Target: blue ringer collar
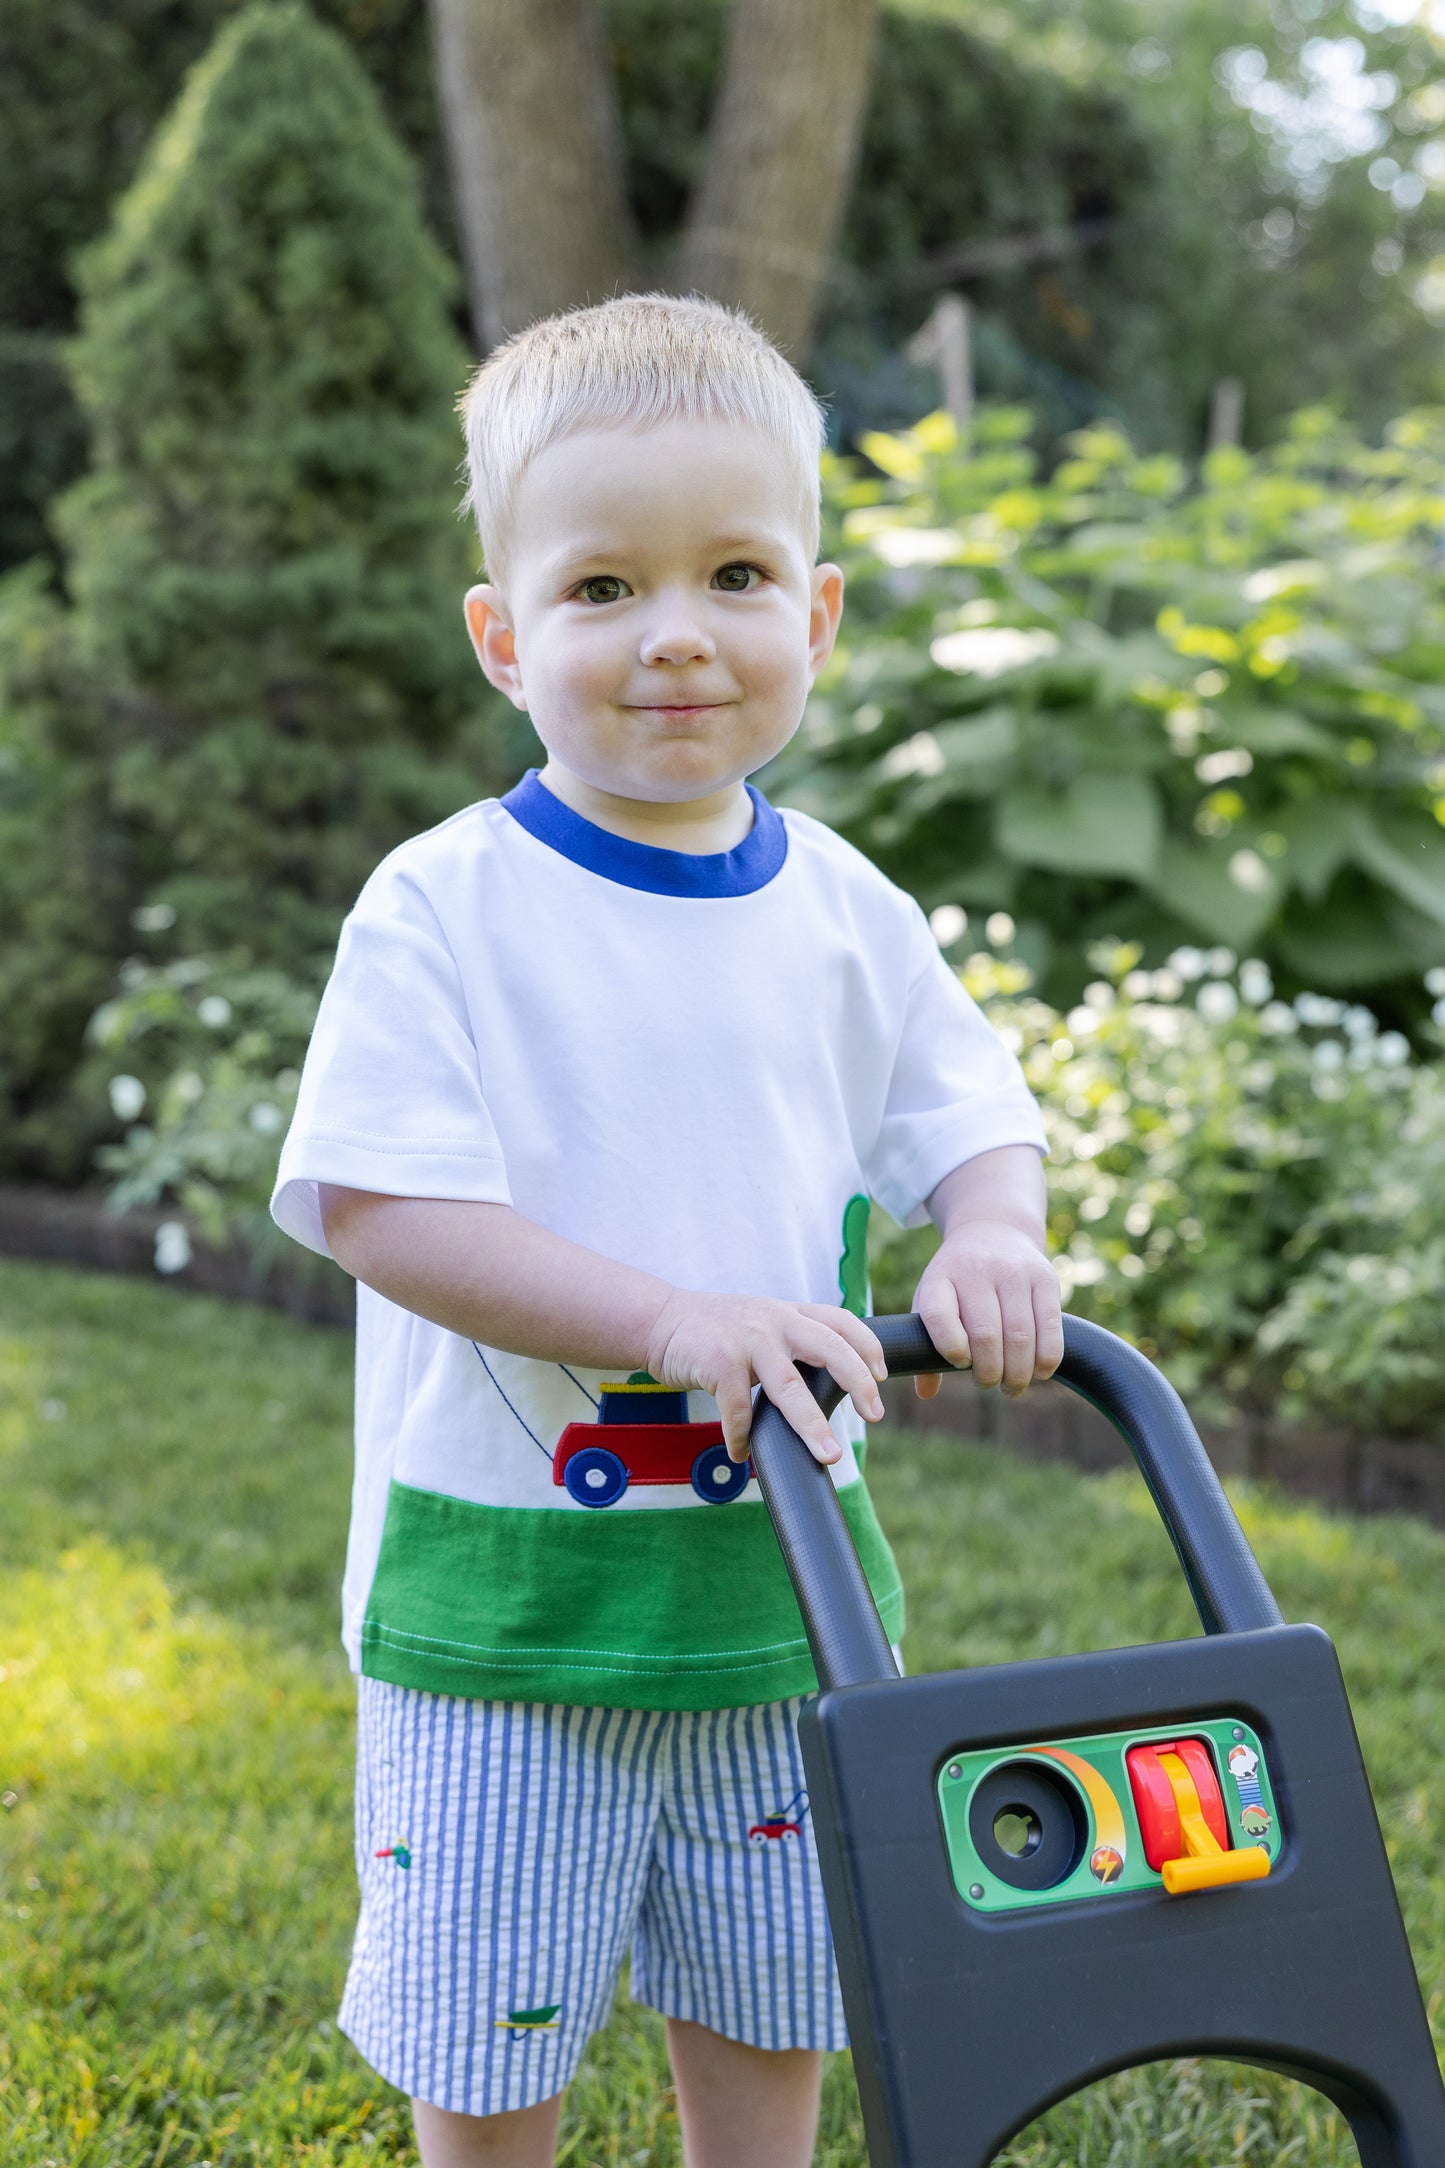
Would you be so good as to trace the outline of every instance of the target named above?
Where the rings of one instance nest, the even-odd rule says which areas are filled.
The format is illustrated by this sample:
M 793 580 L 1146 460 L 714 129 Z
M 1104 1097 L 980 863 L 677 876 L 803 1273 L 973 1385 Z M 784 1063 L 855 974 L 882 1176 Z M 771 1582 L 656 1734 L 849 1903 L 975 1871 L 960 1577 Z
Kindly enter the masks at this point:
M 619 885 L 655 894 L 689 898 L 715 898 L 748 895 L 769 883 L 781 869 L 787 856 L 787 828 L 780 816 L 751 784 L 745 786 L 754 808 L 754 827 L 731 852 L 695 855 L 637 843 L 600 828 L 569 808 L 542 783 L 534 767 L 499 802 L 527 832 L 571 861 Z

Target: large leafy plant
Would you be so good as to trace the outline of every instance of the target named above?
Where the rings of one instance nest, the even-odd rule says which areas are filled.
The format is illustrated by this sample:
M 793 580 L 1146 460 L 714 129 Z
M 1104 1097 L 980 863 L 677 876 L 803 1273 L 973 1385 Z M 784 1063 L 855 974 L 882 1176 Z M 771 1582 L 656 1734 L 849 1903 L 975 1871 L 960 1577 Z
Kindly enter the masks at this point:
M 829 540 L 849 575 L 843 636 L 798 737 L 769 777 L 777 793 L 846 833 L 926 904 L 1008 911 L 1045 993 L 1069 1001 L 1081 985 L 1083 944 L 1104 934 L 1143 942 L 1147 962 L 1198 939 L 1254 950 L 1285 984 L 1360 992 L 1418 1015 L 1420 973 L 1445 959 L 1445 614 L 1445 416 L 1407 415 L 1371 450 L 1321 412 L 1302 413 L 1271 452 L 1216 451 L 1193 478 L 1172 458 L 1140 458 L 1111 425 L 1081 431 L 1047 480 L 1028 447 L 1026 414 L 986 410 L 966 441 L 942 413 L 902 435 L 865 439 L 873 473 L 840 459 L 828 468 Z

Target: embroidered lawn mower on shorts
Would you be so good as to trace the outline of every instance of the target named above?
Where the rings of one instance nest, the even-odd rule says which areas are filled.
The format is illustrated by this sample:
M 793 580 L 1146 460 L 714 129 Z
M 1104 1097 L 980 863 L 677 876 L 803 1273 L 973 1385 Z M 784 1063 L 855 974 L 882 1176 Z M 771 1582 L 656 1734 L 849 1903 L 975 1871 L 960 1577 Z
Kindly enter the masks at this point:
M 1318 1627 L 1286 1626 L 1178 1396 L 1147 1359 L 1103 1329 L 1067 1316 L 1060 1380 L 1100 1409 L 1128 1441 L 1176 1549 L 1206 1632 L 1204 1639 L 900 1679 L 829 1476 L 761 1394 L 752 1431 L 752 1457 L 800 1605 L 822 1691 L 801 1713 L 800 1738 L 873 2168 L 982 2168 L 1010 2138 L 1053 2103 L 1106 2074 L 1158 2058 L 1208 2055 L 1268 2067 L 1319 2089 L 1348 2118 L 1364 2168 L 1445 2168 L 1445 2094 L 1335 1654 Z M 918 1317 L 871 1318 L 894 1376 L 946 1369 Z M 803 1372 L 825 1413 L 842 1397 L 827 1372 Z

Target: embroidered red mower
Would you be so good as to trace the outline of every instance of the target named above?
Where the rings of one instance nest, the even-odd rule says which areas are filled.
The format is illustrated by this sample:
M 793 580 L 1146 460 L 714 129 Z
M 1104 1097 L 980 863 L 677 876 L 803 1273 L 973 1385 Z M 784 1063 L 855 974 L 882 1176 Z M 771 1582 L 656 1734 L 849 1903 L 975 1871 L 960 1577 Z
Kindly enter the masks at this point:
M 709 1503 L 727 1503 L 742 1493 L 752 1472 L 750 1462 L 736 1463 L 727 1456 L 720 1422 L 689 1423 L 686 1394 L 637 1377 L 624 1383 L 603 1383 L 599 1422 L 572 1422 L 562 1431 L 553 1456 L 554 1479 L 578 1504 L 600 1508 L 616 1504 L 632 1481 L 641 1484 L 691 1484 L 699 1496 Z

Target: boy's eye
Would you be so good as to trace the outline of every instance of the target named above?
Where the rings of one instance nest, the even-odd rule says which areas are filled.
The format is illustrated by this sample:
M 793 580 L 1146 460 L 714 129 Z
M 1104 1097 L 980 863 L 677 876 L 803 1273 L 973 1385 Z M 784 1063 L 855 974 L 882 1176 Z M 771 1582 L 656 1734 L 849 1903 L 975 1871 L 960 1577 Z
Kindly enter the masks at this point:
M 589 603 L 604 604 L 619 600 L 625 591 L 625 584 L 619 577 L 611 575 L 599 575 L 584 581 L 576 591 L 579 598 Z
M 715 574 L 715 582 L 723 591 L 739 593 L 748 591 L 753 582 L 761 582 L 762 574 L 757 566 L 739 562 L 726 565 Z

